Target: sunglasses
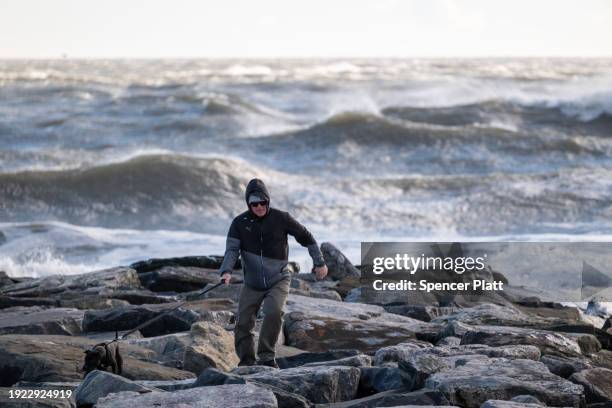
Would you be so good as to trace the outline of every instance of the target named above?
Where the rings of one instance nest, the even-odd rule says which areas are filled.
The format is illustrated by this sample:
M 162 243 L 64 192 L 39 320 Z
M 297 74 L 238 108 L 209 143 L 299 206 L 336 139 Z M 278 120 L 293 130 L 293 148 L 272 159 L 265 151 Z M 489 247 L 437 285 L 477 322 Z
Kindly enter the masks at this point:
M 254 208 L 255 208 L 261 205 L 262 206 L 267 206 L 268 202 L 266 201 L 261 201 L 259 202 L 254 202 L 250 203 L 250 206 Z

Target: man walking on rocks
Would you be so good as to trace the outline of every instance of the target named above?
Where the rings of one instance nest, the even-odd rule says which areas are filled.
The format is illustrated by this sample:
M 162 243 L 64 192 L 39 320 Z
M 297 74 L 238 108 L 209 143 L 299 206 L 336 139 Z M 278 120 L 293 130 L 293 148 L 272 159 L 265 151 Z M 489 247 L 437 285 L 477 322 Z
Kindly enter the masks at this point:
M 278 367 L 275 360 L 275 345 L 282 327 L 283 308 L 289 291 L 291 273 L 288 269 L 288 246 L 287 235 L 293 235 L 299 244 L 307 248 L 313 261 L 317 278 L 322 279 L 326 276 L 328 271 L 322 254 L 315 240 L 310 232 L 287 212 L 270 207 L 270 196 L 264 182 L 259 179 L 252 179 L 247 185 L 245 194 L 248 210 L 234 218 L 229 229 L 224 257 L 220 270 L 222 279 L 229 285 L 232 270 L 240 253 L 242 260 L 242 267 L 244 274 L 244 283 L 240 295 L 235 328 L 235 348 L 240 361 L 239 365 L 255 365 L 256 361 L 253 330 L 259 309 L 263 305 L 264 318 L 260 333 L 257 352 L 259 359 L 256 364 Z

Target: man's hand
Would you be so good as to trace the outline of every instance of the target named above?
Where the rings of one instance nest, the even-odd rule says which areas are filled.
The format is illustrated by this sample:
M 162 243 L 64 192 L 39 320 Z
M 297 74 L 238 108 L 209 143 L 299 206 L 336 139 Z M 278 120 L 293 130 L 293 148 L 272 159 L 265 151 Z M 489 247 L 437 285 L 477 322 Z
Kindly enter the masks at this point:
M 225 285 L 229 285 L 231 278 L 231 274 L 227 273 L 223 273 L 221 277 L 222 280 L 225 281 Z
M 317 280 L 321 280 L 325 278 L 326 277 L 328 273 L 328 269 L 326 265 L 324 263 L 324 265 L 317 267 L 314 268 L 314 271 L 316 275 Z

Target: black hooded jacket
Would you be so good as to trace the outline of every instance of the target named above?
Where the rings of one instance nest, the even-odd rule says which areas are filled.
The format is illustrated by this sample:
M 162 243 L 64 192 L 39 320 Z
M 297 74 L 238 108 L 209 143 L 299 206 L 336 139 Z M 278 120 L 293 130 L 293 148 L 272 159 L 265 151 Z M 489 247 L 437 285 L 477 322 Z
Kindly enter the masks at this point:
M 315 266 L 321 266 L 325 263 L 317 243 L 310 232 L 287 212 L 272 208 L 270 204 L 270 195 L 264 183 L 259 179 L 252 179 L 248 184 L 245 191 L 245 200 L 249 209 L 235 217 L 230 226 L 227 238 L 225 255 L 220 270 L 220 274 L 231 273 L 239 254 L 242 259 L 242 266 L 244 274 L 244 283 L 253 289 L 264 290 L 271 288 L 277 282 L 290 273 L 286 268 L 288 261 L 288 235 L 294 236 L 297 242 L 307 248 Z M 262 218 L 253 213 L 248 203 L 249 196 L 253 193 L 263 197 L 268 201 L 268 211 Z

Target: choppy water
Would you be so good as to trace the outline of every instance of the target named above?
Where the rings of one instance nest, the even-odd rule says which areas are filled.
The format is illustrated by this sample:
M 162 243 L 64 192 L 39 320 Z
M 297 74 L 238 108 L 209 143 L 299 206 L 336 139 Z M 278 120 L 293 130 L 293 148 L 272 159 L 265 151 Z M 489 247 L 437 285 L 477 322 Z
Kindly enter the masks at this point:
M 15 275 L 70 273 L 131 262 L 148 257 L 223 253 L 226 232 L 232 216 L 244 210 L 243 189 L 247 179 L 260 176 L 270 187 L 273 205 L 290 211 L 314 232 L 318 241 L 334 241 L 358 263 L 360 240 L 447 239 L 600 240 L 612 238 L 612 60 L 574 59 L 482 60 L 366 60 L 216 61 L 198 60 L 120 61 L 0 61 L 0 229 L 7 239 L 0 247 L 0 269 Z M 293 259 L 306 260 L 307 252 L 295 244 L 290 248 Z

